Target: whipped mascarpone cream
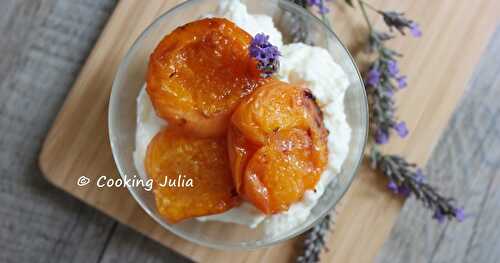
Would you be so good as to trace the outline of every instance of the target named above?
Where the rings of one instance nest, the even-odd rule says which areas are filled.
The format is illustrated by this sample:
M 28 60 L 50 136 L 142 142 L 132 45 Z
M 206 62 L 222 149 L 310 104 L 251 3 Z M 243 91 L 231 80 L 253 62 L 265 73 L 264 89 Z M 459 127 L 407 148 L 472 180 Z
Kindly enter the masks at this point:
M 222 0 L 216 13 L 206 17 L 224 17 L 234 22 L 240 27 L 252 35 L 262 32 L 270 36 L 270 42 L 279 47 L 281 53 L 280 62 L 281 66 L 278 76 L 281 80 L 294 84 L 306 84 L 315 96 L 324 116 L 324 124 L 329 131 L 328 140 L 328 164 L 317 185 L 315 191 L 311 190 L 306 191 L 302 201 L 294 204 L 287 211 L 269 216 L 262 213 L 251 204 L 247 202 L 224 213 L 196 218 L 201 221 L 212 220 L 245 225 L 254 228 L 261 224 L 266 235 L 273 236 L 286 232 L 305 221 L 328 185 L 341 170 L 342 165 L 348 155 L 351 132 L 344 111 L 344 96 L 349 84 L 348 78 L 339 65 L 335 63 L 328 51 L 322 48 L 299 43 L 283 45 L 281 33 L 275 28 L 271 18 L 264 15 L 250 15 L 245 5 L 238 0 Z M 144 161 L 147 148 L 150 141 L 159 130 L 167 125 L 165 121 L 156 116 L 148 95 L 143 87 L 137 99 L 137 117 L 136 146 L 134 154 L 134 163 L 141 178 L 148 178 L 144 166 Z

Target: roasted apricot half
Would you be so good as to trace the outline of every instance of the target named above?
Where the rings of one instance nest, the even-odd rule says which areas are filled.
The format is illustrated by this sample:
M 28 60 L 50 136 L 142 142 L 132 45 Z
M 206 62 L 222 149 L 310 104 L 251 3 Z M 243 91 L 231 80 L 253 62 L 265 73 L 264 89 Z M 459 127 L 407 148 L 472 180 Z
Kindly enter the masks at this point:
M 258 149 L 259 147 L 251 142 L 238 131 L 234 126 L 230 126 L 228 132 L 227 136 L 228 148 L 228 154 L 231 168 L 231 172 L 235 185 L 237 192 L 241 194 L 242 180 L 243 176 L 245 167 L 249 160 Z
M 258 88 L 246 99 L 237 107 L 231 118 L 232 124 L 242 132 L 245 137 L 257 144 L 265 144 L 270 135 L 281 129 L 296 128 L 308 129 L 312 118 L 309 104 L 313 103 L 307 94 L 307 90 L 277 80 L 273 80 Z
M 200 138 L 189 135 L 179 129 L 168 128 L 161 131 L 153 138 L 148 146 L 145 162 L 145 167 L 148 174 L 153 180 L 156 203 L 159 213 L 171 223 L 194 217 L 220 213 L 238 205 L 238 198 L 230 172 L 226 142 L 226 138 Z M 183 181 L 192 180 L 192 187 L 188 186 L 181 187 L 172 185 L 165 185 L 168 179 L 178 179 L 180 176 Z
M 227 128 L 229 116 L 242 98 L 249 94 L 258 86 L 267 80 L 261 77 L 256 65 L 256 61 L 250 57 L 248 49 L 251 42 L 252 36 L 228 20 L 221 18 L 208 18 L 192 22 L 178 28 L 162 39 L 150 57 L 147 75 L 147 91 L 158 115 L 171 123 L 202 137 L 216 136 L 224 134 Z
M 293 129 L 277 132 L 270 140 L 272 143 L 261 148 L 254 154 L 248 163 L 243 178 L 243 195 L 257 207 L 262 211 L 269 214 L 276 213 L 287 210 L 291 204 L 301 200 L 306 189 L 305 184 L 305 178 L 313 174 L 315 170 L 312 160 L 312 155 L 313 149 L 312 142 L 306 131 L 299 129 Z
M 291 204 L 300 200 L 303 196 L 305 190 L 314 189 L 326 165 L 328 156 L 327 141 L 328 133 L 324 126 L 321 112 L 310 92 L 304 88 L 274 80 L 257 89 L 238 106 L 231 118 L 231 126 L 228 133 L 228 150 L 232 173 L 239 194 L 252 203 L 263 212 L 269 214 L 287 210 Z

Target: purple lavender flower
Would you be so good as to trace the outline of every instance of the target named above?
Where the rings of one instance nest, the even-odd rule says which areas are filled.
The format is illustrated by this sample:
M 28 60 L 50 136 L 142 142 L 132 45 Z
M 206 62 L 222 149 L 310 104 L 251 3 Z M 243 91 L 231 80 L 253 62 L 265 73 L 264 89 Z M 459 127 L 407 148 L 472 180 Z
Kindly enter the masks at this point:
M 415 172 L 415 174 L 414 178 L 416 182 L 420 184 L 424 182 L 425 178 L 424 174 L 423 173 L 422 169 L 418 168 L 417 168 Z
M 378 85 L 380 81 L 381 74 L 379 70 L 374 67 L 372 67 L 372 69 L 368 72 L 367 79 L 368 77 L 367 83 L 372 86 L 374 87 L 378 86 Z
M 376 131 L 375 138 L 375 142 L 378 144 L 386 144 L 388 142 L 389 138 L 389 134 L 385 131 L 381 129 L 379 129 Z
M 388 87 L 388 88 L 385 93 L 387 96 L 392 97 L 394 94 L 394 89 L 393 91 L 392 87 Z
M 259 33 L 253 38 L 249 48 L 250 56 L 254 58 L 258 61 L 258 67 L 261 71 L 263 77 L 269 77 L 273 74 L 279 70 L 279 56 L 281 55 L 277 47 L 272 45 L 269 41 L 269 36 L 262 33 Z
M 396 79 L 397 83 L 399 89 L 403 89 L 404 88 L 407 86 L 407 77 L 403 75 L 402 76 L 398 76 Z
M 391 11 L 378 11 L 378 13 L 382 15 L 385 23 L 389 28 L 391 30 L 395 29 L 397 30 L 403 35 L 405 34 L 404 30 L 405 28 L 409 28 L 410 29 L 412 34 L 416 37 L 418 37 L 419 33 L 421 35 L 420 29 L 419 28 L 417 24 L 411 20 L 407 19 L 403 13 Z
M 307 0 L 307 4 L 310 6 L 317 6 L 321 4 L 321 1 L 319 0 Z
M 410 195 L 411 191 L 408 187 L 404 185 L 398 186 L 398 184 L 394 181 L 392 180 L 387 184 L 387 188 L 391 191 L 396 194 L 399 194 L 404 197 L 408 197 Z
M 444 222 L 446 218 L 445 214 L 443 213 L 439 207 L 437 208 L 436 209 L 434 213 L 433 218 L 434 219 L 436 219 L 439 224 L 445 223 Z
M 393 126 L 393 128 L 396 132 L 401 138 L 405 138 L 408 134 L 409 132 L 408 130 L 405 122 L 401 121 Z
M 390 190 L 394 193 L 398 193 L 398 189 L 399 189 L 397 184 L 395 184 L 397 183 L 391 180 L 388 184 L 387 187 Z
M 387 61 L 387 68 L 389 73 L 392 77 L 396 77 L 399 72 L 399 69 L 398 64 L 396 60 L 391 60 Z
M 422 36 L 422 32 L 419 25 L 417 23 L 413 22 L 410 25 L 410 31 L 412 36 L 417 38 Z
M 460 222 L 464 221 L 465 217 L 464 209 L 462 208 L 458 208 L 454 210 L 454 215 L 456 219 Z
M 257 46 L 264 46 L 268 44 L 269 40 L 270 37 L 267 35 L 263 33 L 259 33 L 257 34 L 256 34 L 252 41 L 252 45 Z
M 455 208 L 455 209 L 450 211 L 450 212 L 443 211 L 441 207 L 436 207 L 436 209 L 434 213 L 433 218 L 437 220 L 440 224 L 444 222 L 447 216 L 450 217 L 455 217 L 455 218 L 458 222 L 462 222 L 465 220 L 465 216 L 464 209 L 462 208 Z
M 411 193 L 411 189 L 408 187 L 404 185 L 403 184 L 400 188 L 399 186 L 398 192 L 401 196 L 405 197 L 409 197 Z
M 319 6 L 319 13 L 322 14 L 326 14 L 330 12 L 330 9 L 324 5 L 323 4 L 320 8 Z
M 435 188 L 423 181 L 423 177 L 422 170 L 414 164 L 408 162 L 400 156 L 396 155 L 384 155 L 376 149 L 372 149 L 370 155 L 373 167 L 377 169 L 385 175 L 389 181 L 388 188 L 394 192 L 406 197 L 410 195 L 414 196 L 417 200 L 421 201 L 425 206 L 433 211 L 433 218 L 442 224 L 446 219 L 450 220 L 455 219 L 460 222 L 464 220 L 465 216 L 463 210 L 458 208 L 454 204 L 454 199 L 443 196 L 438 193 Z
M 331 11 L 328 9 L 330 8 L 326 7 L 325 2 L 331 0 L 323 0 L 325 1 L 319 0 L 307 0 L 308 7 L 309 6 L 311 7 L 316 6 L 318 9 L 320 14 L 325 14 Z

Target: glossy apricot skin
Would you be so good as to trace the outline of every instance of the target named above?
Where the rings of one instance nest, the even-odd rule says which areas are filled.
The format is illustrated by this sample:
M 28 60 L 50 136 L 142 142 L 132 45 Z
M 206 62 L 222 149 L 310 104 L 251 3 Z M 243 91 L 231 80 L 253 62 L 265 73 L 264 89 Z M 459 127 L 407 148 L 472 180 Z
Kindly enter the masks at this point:
M 268 214 L 276 213 L 288 210 L 290 205 L 301 200 L 306 189 L 305 184 L 305 178 L 314 172 L 315 169 L 311 159 L 313 149 L 312 142 L 306 131 L 299 129 L 291 129 L 277 132 L 270 140 L 271 144 L 264 146 L 257 151 L 249 161 L 243 178 L 244 182 L 244 195 L 251 200 L 253 204 L 262 211 Z
M 231 172 L 235 185 L 237 192 L 241 193 L 242 182 L 243 178 L 244 170 L 251 156 L 258 150 L 258 146 L 252 143 L 241 134 L 234 126 L 230 126 L 228 130 L 227 138 L 228 146 L 228 154 L 231 168 Z
M 241 99 L 249 94 L 258 86 L 265 82 L 256 66 L 256 61 L 250 57 L 248 49 L 252 36 L 228 20 L 221 18 L 208 18 L 192 22 L 178 28 L 162 39 L 150 57 L 147 75 L 147 90 L 158 116 L 165 119 L 170 123 L 202 137 L 219 136 L 226 132 L 230 115 Z
M 302 199 L 305 191 L 314 188 L 326 166 L 328 153 L 327 144 L 328 133 L 323 124 L 321 112 L 310 92 L 306 89 L 278 81 L 274 81 L 260 87 L 240 104 L 231 117 L 231 126 L 228 133 L 228 146 L 233 178 L 237 187 L 238 193 L 253 204 L 264 213 L 271 214 L 286 211 L 290 205 Z
M 305 106 L 309 114 L 309 125 L 307 132 L 310 137 L 312 141 L 313 150 L 311 154 L 313 163 L 315 168 L 309 175 L 304 178 L 304 182 L 305 188 L 309 190 L 314 189 L 321 176 L 321 174 L 324 170 L 328 162 L 328 147 L 327 149 L 329 131 L 325 127 L 323 121 L 323 116 L 321 110 L 315 101 L 315 99 L 310 92 L 306 90 L 306 95 L 309 99 Z
M 239 204 L 239 201 L 230 172 L 227 151 L 226 139 L 222 137 L 218 138 L 196 138 L 178 129 L 168 128 L 161 131 L 153 138 L 148 146 L 145 162 L 146 173 L 153 179 L 154 192 L 158 211 L 169 223 L 176 223 L 185 219 L 224 212 Z M 186 182 L 188 178 L 193 180 L 193 187 L 173 187 L 164 185 L 165 177 L 176 179 L 180 174 Z
M 309 102 L 304 89 L 277 80 L 273 80 L 258 88 L 246 99 L 239 104 L 231 118 L 231 122 L 246 137 L 255 143 L 263 145 L 271 134 L 280 129 L 287 129 L 293 127 L 307 129 L 309 126 L 310 118 L 309 113 L 306 109 L 306 104 Z

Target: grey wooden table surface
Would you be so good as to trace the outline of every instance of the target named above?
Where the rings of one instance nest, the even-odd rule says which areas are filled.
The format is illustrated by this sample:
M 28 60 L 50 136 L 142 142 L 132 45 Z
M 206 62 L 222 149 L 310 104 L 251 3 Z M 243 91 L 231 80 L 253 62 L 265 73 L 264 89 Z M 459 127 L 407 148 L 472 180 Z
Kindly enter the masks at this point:
M 0 262 L 189 262 L 182 257 L 120 224 L 53 187 L 43 179 L 37 164 L 37 158 L 43 140 L 78 72 L 115 5 L 116 0 L 0 0 L 0 238 Z M 500 62 L 500 28 L 491 40 L 489 46 L 469 84 L 470 88 L 451 121 L 426 169 L 432 176 L 430 180 L 440 185 L 443 191 L 458 197 L 459 202 L 465 205 L 468 217 L 464 223 L 436 225 L 425 210 L 417 208 L 421 205 L 410 199 L 405 205 L 391 236 L 377 258 L 379 262 L 500 262 L 500 228 L 496 225 L 500 220 L 500 191 L 496 191 L 500 184 Z

